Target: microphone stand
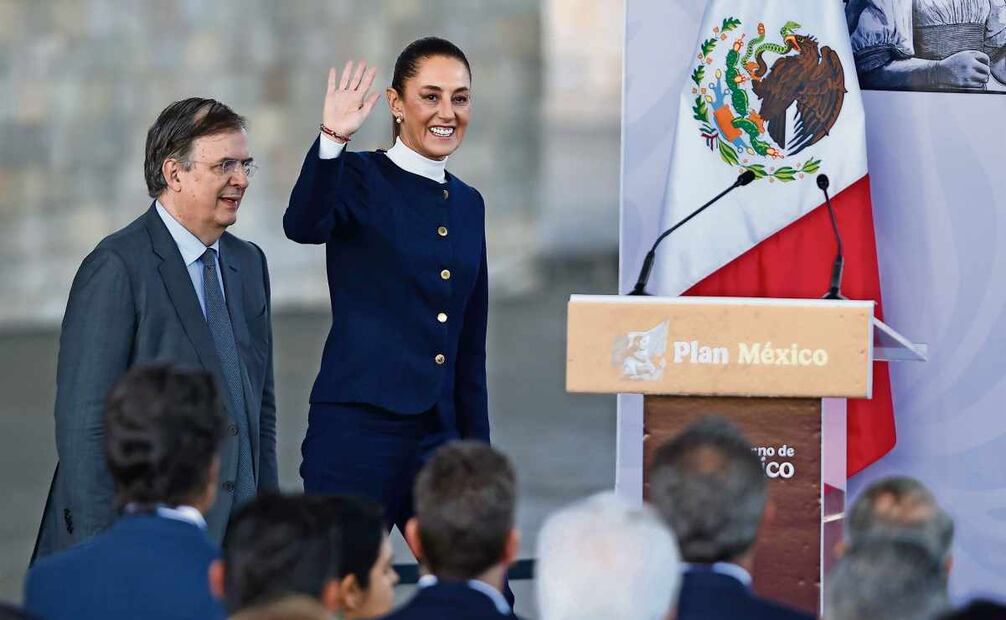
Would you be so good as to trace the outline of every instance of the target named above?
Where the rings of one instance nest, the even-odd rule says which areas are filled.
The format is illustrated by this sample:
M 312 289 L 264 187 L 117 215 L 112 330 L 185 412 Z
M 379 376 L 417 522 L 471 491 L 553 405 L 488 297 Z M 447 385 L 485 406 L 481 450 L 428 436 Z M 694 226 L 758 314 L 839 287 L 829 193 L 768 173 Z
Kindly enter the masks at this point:
M 837 246 L 836 256 L 833 263 L 830 284 L 828 290 L 822 298 L 830 300 L 843 300 L 847 299 L 841 292 L 841 283 L 844 267 L 844 262 L 843 245 L 838 226 L 835 212 L 830 200 L 828 190 L 830 183 L 826 175 L 822 174 L 817 177 L 817 185 L 823 192 L 828 210 Z
M 656 239 L 645 258 L 635 285 L 629 295 L 636 296 L 645 296 L 650 295 L 644 290 L 650 276 L 655 258 L 655 253 L 658 246 L 665 238 L 710 206 L 738 187 L 746 185 L 755 180 L 756 175 L 748 170 L 739 175 L 734 183 L 716 196 L 665 231 Z

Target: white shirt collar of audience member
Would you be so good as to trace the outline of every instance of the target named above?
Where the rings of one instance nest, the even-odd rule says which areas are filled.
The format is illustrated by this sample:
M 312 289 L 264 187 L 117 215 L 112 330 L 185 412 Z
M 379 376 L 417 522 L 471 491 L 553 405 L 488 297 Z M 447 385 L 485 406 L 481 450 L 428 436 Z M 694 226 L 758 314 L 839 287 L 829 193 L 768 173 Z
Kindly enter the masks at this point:
M 432 180 L 438 183 L 446 183 L 446 170 L 447 156 L 442 160 L 432 160 L 421 155 L 408 147 L 400 140 L 396 139 L 395 143 L 386 153 L 387 157 L 400 168 L 406 171 Z M 319 159 L 333 159 L 339 156 L 345 148 L 345 144 L 336 142 L 322 134 L 319 145 Z
M 746 587 L 750 588 L 752 584 L 752 578 L 749 572 L 740 566 L 736 564 L 728 562 L 717 562 L 712 564 L 683 563 L 683 569 L 685 572 L 692 571 L 707 570 L 719 574 L 731 577 L 742 583 Z
M 480 580 L 473 579 L 466 582 L 470 588 L 484 594 L 491 599 L 500 614 L 508 616 L 511 614 L 511 608 L 502 594 L 494 587 Z M 436 576 L 428 574 L 420 577 L 417 583 L 418 587 L 423 588 L 432 586 L 437 584 L 438 580 Z
M 192 524 L 203 530 L 207 530 L 207 524 L 204 517 L 200 511 L 194 507 L 186 505 L 182 505 L 171 507 L 161 505 L 156 508 L 156 514 L 160 517 Z M 128 513 L 138 512 L 136 504 L 128 504 L 124 510 Z

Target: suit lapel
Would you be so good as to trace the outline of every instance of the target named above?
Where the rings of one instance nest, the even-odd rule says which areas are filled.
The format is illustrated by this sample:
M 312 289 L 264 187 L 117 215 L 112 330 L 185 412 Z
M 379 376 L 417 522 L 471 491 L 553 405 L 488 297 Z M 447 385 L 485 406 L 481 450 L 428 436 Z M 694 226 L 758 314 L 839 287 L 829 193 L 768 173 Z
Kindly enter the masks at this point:
M 220 258 L 226 301 L 234 334 L 242 364 L 242 385 L 244 390 L 252 447 L 254 471 L 258 474 L 259 434 L 259 416 L 253 413 L 253 404 L 259 401 L 252 396 L 247 367 L 248 354 L 251 350 L 251 341 L 244 309 L 244 292 L 237 252 L 234 246 L 235 238 L 226 233 L 220 238 Z
M 153 252 L 162 259 L 158 268 L 169 297 L 175 308 L 181 324 L 204 368 L 213 372 L 220 382 L 223 376 L 222 369 L 208 325 L 203 314 L 190 277 L 177 246 L 158 214 L 153 204 L 143 218 L 151 238 Z

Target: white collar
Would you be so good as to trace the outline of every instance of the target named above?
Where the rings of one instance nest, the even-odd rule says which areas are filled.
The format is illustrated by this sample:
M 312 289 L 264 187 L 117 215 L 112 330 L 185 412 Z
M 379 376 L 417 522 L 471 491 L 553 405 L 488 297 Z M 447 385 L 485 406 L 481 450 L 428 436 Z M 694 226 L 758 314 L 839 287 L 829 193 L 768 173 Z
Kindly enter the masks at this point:
M 482 581 L 475 579 L 471 579 L 466 582 L 468 587 L 484 594 L 492 601 L 499 613 L 506 616 L 510 615 L 512 611 L 504 596 L 494 587 Z M 438 584 L 438 579 L 435 575 L 427 574 L 420 577 L 417 583 L 418 587 L 423 588 Z
M 185 505 L 180 505 L 175 507 L 159 506 L 156 511 L 159 517 L 190 523 L 206 531 L 207 527 L 205 519 L 201 512 L 197 509 L 191 506 Z
M 178 521 L 186 522 L 196 526 L 203 530 L 207 530 L 207 524 L 203 515 L 197 508 L 187 505 L 179 505 L 174 507 L 170 507 L 163 505 L 158 505 L 155 510 L 156 514 L 160 517 Z M 131 503 L 125 506 L 125 513 L 134 513 L 138 512 L 138 507 L 136 503 Z
M 683 567 L 684 571 L 696 571 L 705 570 L 731 577 L 739 581 L 746 587 L 751 587 L 752 583 L 752 578 L 750 574 L 747 570 L 736 564 L 728 562 L 718 562 L 711 564 L 683 563 Z
M 174 217 L 160 202 L 156 201 L 156 209 L 158 214 L 167 228 L 169 233 L 177 245 L 186 266 L 190 265 L 205 254 L 207 246 L 179 222 Z M 215 249 L 219 258 L 219 239 L 208 248 Z
M 399 167 L 406 171 L 432 180 L 439 183 L 446 183 L 446 168 L 447 156 L 442 160 L 435 160 L 424 157 L 407 146 L 400 140 L 396 139 L 395 143 L 386 153 L 387 157 Z

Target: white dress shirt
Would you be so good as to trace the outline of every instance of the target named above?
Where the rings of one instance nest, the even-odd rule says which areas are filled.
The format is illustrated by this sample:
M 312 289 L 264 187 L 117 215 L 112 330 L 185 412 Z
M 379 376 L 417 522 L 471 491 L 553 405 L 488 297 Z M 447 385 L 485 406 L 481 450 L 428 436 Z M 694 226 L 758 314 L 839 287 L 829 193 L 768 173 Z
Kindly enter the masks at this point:
M 216 250 L 215 258 L 218 281 L 222 294 L 226 300 L 219 262 L 220 250 L 219 239 L 208 247 L 180 223 L 157 200 L 156 210 L 177 245 L 188 272 L 204 316 L 206 316 L 206 307 L 204 291 L 203 265 L 200 259 L 209 247 Z
M 169 519 L 191 523 L 203 530 L 207 530 L 207 525 L 204 517 L 200 511 L 192 506 L 184 505 L 180 505 L 175 507 L 159 506 L 156 511 L 158 516 Z

